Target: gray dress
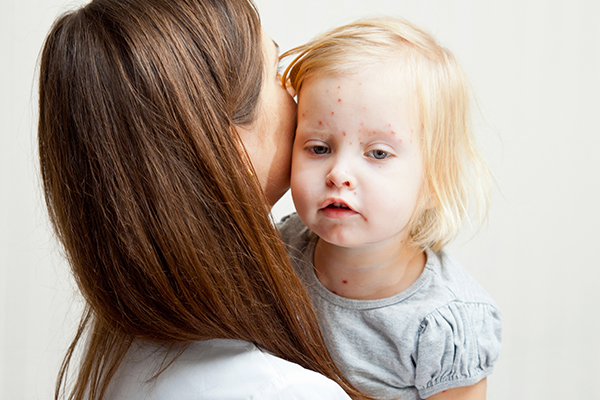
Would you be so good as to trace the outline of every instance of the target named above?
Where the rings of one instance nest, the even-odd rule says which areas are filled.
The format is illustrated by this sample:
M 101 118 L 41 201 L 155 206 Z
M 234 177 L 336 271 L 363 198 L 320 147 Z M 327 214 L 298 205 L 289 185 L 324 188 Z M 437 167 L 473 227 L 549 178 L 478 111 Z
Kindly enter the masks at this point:
M 340 297 L 326 289 L 317 279 L 312 263 L 317 237 L 307 229 L 297 216 L 294 214 L 283 219 L 279 226 L 283 240 L 287 243 L 295 269 L 305 284 L 319 316 L 321 328 L 333 357 L 346 375 L 357 387 L 376 397 L 391 399 L 399 398 L 406 400 L 426 398 L 447 389 L 475 384 L 490 374 L 501 349 L 501 313 L 489 295 L 458 263 L 443 252 L 436 253 L 427 249 L 427 263 L 421 275 L 410 288 L 390 298 L 362 301 Z

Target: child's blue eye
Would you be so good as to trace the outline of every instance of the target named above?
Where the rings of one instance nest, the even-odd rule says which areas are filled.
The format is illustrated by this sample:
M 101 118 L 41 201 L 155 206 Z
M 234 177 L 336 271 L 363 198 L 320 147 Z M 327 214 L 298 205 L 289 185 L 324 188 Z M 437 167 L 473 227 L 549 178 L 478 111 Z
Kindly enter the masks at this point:
M 371 150 L 366 153 L 369 157 L 371 157 L 380 160 L 387 158 L 392 154 L 382 150 Z
M 308 148 L 311 152 L 317 155 L 323 155 L 329 153 L 329 148 L 325 146 L 312 146 Z

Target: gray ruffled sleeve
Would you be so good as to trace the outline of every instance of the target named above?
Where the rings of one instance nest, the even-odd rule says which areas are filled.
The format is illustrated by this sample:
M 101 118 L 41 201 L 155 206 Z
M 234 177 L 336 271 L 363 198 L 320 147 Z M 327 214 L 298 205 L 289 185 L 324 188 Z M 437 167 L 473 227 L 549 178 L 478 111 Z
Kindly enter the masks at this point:
M 490 374 L 501 349 L 501 332 L 502 318 L 499 309 L 493 305 L 482 303 L 472 303 L 452 302 L 428 315 L 422 322 L 419 332 L 418 346 L 415 356 L 416 367 L 415 384 L 421 398 L 427 398 L 441 391 L 457 387 L 473 385 Z

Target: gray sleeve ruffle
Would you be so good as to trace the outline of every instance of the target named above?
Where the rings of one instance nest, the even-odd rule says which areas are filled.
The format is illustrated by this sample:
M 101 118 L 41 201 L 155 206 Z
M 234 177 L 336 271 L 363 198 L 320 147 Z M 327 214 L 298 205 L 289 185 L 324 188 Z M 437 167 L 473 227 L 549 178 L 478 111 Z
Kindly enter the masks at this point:
M 419 332 L 418 345 L 415 356 L 416 367 L 415 384 L 421 398 L 426 398 L 441 391 L 457 387 L 473 385 L 490 374 L 499 354 L 501 347 L 501 332 L 502 318 L 499 309 L 493 305 L 482 303 L 470 303 L 452 302 L 428 315 L 421 324 Z

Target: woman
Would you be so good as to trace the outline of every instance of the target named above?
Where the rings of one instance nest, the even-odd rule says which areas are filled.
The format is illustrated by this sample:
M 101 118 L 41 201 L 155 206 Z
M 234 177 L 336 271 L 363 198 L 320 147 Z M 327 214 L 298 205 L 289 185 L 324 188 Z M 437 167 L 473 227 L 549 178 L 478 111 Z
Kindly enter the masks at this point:
M 295 122 L 295 104 L 278 80 L 276 46 L 262 31 L 257 13 L 250 0 L 95 0 L 83 8 L 60 18 L 54 25 L 43 48 L 40 72 L 39 152 L 44 190 L 51 220 L 64 248 L 87 306 L 77 334 L 63 362 L 55 396 L 72 399 L 129 398 L 229 398 L 347 398 L 341 387 L 354 398 L 365 398 L 341 376 L 327 352 L 313 312 L 268 216 L 269 208 L 288 188 L 291 143 Z M 73 375 L 69 369 L 79 351 L 82 357 Z

